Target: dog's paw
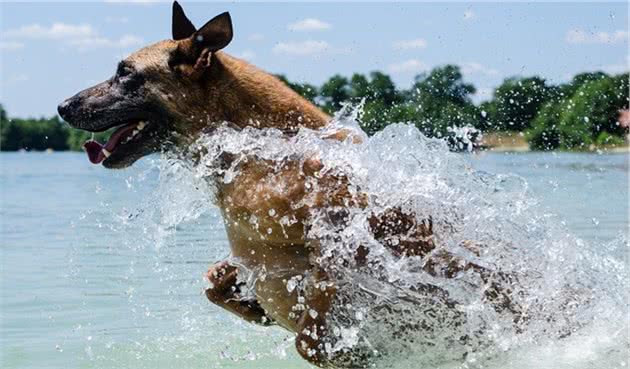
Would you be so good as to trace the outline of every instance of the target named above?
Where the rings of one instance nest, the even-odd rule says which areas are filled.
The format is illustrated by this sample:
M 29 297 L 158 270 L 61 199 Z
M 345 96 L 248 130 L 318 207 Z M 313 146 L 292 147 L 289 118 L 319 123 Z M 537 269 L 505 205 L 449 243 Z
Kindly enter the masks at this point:
M 237 284 L 238 268 L 229 264 L 227 261 L 222 261 L 210 267 L 206 274 L 206 278 L 210 285 L 206 292 L 207 297 L 211 300 L 215 301 L 220 299 L 225 300 L 234 296 L 239 291 Z

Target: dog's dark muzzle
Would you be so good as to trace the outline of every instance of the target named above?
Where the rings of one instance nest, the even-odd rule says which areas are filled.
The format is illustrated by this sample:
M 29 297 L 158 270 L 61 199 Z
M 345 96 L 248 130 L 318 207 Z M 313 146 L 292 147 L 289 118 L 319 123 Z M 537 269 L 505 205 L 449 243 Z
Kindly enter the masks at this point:
M 137 91 L 132 94 L 123 90 L 122 86 L 110 80 L 104 82 L 82 91 L 64 101 L 58 105 L 58 112 L 61 117 L 73 127 L 89 131 L 98 132 L 106 130 L 110 128 L 127 122 L 134 119 L 147 119 L 144 116 L 145 108 L 141 105 L 144 105 Z

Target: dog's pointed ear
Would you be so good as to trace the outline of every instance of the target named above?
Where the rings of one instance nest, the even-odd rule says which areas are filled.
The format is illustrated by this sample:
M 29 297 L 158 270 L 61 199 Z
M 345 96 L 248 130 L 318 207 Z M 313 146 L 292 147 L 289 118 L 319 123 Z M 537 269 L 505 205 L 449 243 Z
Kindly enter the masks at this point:
M 202 78 L 211 65 L 212 54 L 217 51 L 222 49 L 230 43 L 233 37 L 232 23 L 229 13 L 225 12 L 213 18 L 197 31 L 192 34 L 181 46 L 192 64 L 184 63 L 176 67 L 179 72 L 193 80 L 198 80 Z
M 222 49 L 230 43 L 233 37 L 233 31 L 231 18 L 229 12 L 225 12 L 210 20 L 193 35 L 193 40 L 198 50 L 208 49 L 211 53 Z
M 196 31 L 195 27 L 185 14 L 183 9 L 177 1 L 174 1 L 173 5 L 172 16 L 172 38 L 175 40 L 180 40 L 188 38 L 193 35 Z

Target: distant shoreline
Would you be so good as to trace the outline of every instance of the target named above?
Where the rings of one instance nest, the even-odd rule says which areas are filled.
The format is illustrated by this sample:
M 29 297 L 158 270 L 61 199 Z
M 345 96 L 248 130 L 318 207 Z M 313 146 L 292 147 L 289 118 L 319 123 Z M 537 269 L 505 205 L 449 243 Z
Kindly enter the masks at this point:
M 607 145 L 601 146 L 591 145 L 583 150 L 563 150 L 559 149 L 553 150 L 533 150 L 527 141 L 523 132 L 513 132 L 505 131 L 503 132 L 494 132 L 484 133 L 479 144 L 480 149 L 484 151 L 499 152 L 559 152 L 582 153 L 597 153 L 601 151 L 608 153 L 626 153 L 630 152 L 630 144 L 620 145 Z

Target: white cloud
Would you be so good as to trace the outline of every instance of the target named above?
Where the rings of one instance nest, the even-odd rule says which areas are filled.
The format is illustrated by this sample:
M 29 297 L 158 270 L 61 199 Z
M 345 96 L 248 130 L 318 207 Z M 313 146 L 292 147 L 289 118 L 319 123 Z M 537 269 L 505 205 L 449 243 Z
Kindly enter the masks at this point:
M 62 23 L 55 23 L 49 27 L 42 26 L 38 24 L 27 25 L 16 29 L 9 30 L 3 33 L 3 36 L 7 38 L 18 38 L 41 39 L 57 39 L 78 38 L 95 36 L 96 33 L 90 25 L 86 24 L 75 25 Z
M 248 40 L 253 41 L 262 41 L 264 39 L 264 35 L 259 33 L 255 33 L 248 36 Z
M 125 48 L 138 45 L 143 43 L 143 39 L 133 35 L 124 35 L 117 39 L 112 39 L 99 35 L 97 31 L 89 24 L 77 24 L 54 23 L 50 26 L 43 26 L 39 24 L 32 24 L 9 30 L 2 34 L 3 38 L 42 40 L 52 40 L 61 42 L 66 45 L 75 46 L 80 50 L 84 50 L 102 48 Z
M 469 9 L 464 12 L 463 19 L 466 20 L 472 20 L 476 18 L 476 13 Z
M 309 55 L 320 54 L 329 49 L 329 45 L 327 42 L 323 41 L 307 40 L 309 41 L 295 42 L 281 42 L 277 44 L 272 48 L 273 52 L 281 54 L 298 55 Z
M 496 76 L 500 73 L 496 69 L 490 68 L 476 62 L 465 62 L 460 64 L 461 69 L 462 73 L 468 75 L 475 74 L 479 74 L 489 76 Z
M 318 31 L 331 29 L 332 27 L 330 24 L 314 18 L 307 18 L 291 24 L 287 26 L 288 30 L 293 31 Z
M 102 37 L 98 37 L 82 38 L 67 42 L 71 45 L 76 46 L 83 51 L 92 49 L 103 48 L 126 48 L 138 45 L 143 43 L 143 39 L 136 36 L 130 35 L 124 35 L 118 39 L 114 39 L 114 40 Z
M 7 51 L 18 50 L 24 48 L 24 44 L 19 42 L 11 41 L 0 41 L 0 50 Z
M 428 66 L 424 63 L 416 59 L 412 59 L 398 63 L 389 64 L 388 69 L 390 73 L 403 73 L 422 72 L 428 70 Z
M 622 30 L 618 30 L 613 32 L 606 32 L 602 31 L 598 32 L 588 32 L 581 29 L 572 29 L 567 32 L 566 37 L 566 42 L 574 44 L 610 44 L 624 42 L 628 40 L 628 33 Z
M 421 38 L 416 38 L 418 39 L 408 40 L 403 40 L 394 42 L 392 45 L 393 48 L 399 50 L 418 49 L 422 49 L 427 47 L 427 42 L 426 40 Z

